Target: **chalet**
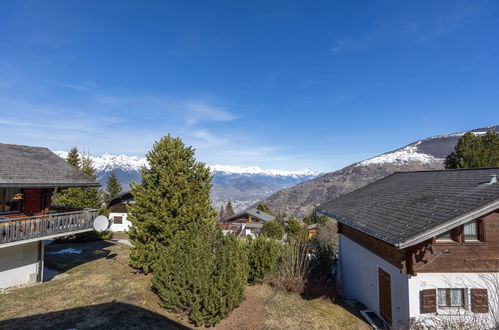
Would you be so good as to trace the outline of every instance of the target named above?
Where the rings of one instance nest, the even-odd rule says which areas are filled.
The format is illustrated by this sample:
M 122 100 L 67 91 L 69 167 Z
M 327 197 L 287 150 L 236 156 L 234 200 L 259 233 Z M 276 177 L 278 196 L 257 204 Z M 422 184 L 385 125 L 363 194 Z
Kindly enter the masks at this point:
M 270 221 L 275 221 L 276 217 L 265 212 L 259 210 L 255 208 L 251 208 L 247 210 L 226 218 L 222 221 L 226 224 L 242 224 L 242 235 L 247 236 L 247 235 L 256 236 L 260 235 L 263 227 L 263 224 Z
M 115 232 L 124 231 L 128 231 L 131 225 L 131 221 L 127 220 L 128 214 L 127 206 L 134 203 L 133 195 L 128 191 L 117 196 L 107 201 L 107 205 L 110 210 L 109 218 L 111 223 L 109 230 Z
M 463 317 L 486 323 L 477 323 L 477 328 L 484 324 L 488 327 L 497 327 L 499 323 L 499 186 L 497 180 L 498 168 L 446 170 L 395 173 L 346 195 L 320 205 L 318 211 L 338 221 L 338 230 L 340 239 L 338 276 L 343 296 L 360 301 L 385 321 L 390 328 L 408 327 L 410 322 L 415 320 L 435 322 L 444 319 L 450 321 Z
M 98 216 L 98 210 L 60 207 L 51 204 L 51 197 L 54 192 L 69 187 L 95 187 L 99 185 L 96 181 L 72 166 L 46 148 L 4 144 L 0 144 L 0 288 L 32 283 L 41 281 L 43 276 L 44 240 L 93 230 L 93 220 Z

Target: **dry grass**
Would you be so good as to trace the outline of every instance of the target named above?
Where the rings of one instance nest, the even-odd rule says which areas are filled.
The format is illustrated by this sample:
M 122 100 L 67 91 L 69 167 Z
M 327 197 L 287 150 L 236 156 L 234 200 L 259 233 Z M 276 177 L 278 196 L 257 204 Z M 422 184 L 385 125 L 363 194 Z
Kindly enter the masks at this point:
M 66 329 L 70 328 L 85 329 L 181 329 L 189 326 L 185 321 L 159 307 L 157 303 L 157 297 L 150 291 L 150 276 L 135 273 L 127 264 L 128 246 L 103 241 L 51 245 L 47 247 L 47 252 L 64 249 L 69 247 L 82 250 L 82 254 L 54 255 L 46 255 L 46 263 L 65 272 L 70 276 L 49 282 L 13 290 L 8 294 L 0 295 L 0 329 Z M 321 299 L 305 300 L 296 294 L 278 292 L 267 286 L 249 286 L 246 291 L 246 300 L 225 320 L 214 329 L 304 329 L 308 328 L 325 329 L 368 329 L 367 325 L 344 308 Z
M 367 323 L 343 307 L 321 298 L 310 300 L 303 299 L 299 294 L 277 291 L 267 286 L 258 286 L 252 287 L 252 293 L 260 297 L 263 301 L 267 315 L 263 327 L 267 329 L 370 329 Z

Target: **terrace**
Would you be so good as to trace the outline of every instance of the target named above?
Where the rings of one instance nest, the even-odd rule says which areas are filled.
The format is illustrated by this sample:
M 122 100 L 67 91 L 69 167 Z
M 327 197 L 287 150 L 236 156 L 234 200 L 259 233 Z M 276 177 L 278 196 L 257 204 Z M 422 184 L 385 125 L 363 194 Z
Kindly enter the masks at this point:
M 92 230 L 93 221 L 98 215 L 98 210 L 94 209 L 64 209 L 51 207 L 47 212 L 39 212 L 32 216 L 27 216 L 26 214 L 19 212 L 0 213 L 0 248 L 26 243 L 43 240 L 85 232 Z

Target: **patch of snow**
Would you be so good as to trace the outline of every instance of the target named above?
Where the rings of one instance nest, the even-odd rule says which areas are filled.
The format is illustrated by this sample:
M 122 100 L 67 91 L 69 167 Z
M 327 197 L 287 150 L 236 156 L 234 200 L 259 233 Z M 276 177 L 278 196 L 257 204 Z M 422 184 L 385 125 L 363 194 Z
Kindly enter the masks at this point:
M 58 251 L 48 253 L 52 255 L 57 254 L 81 254 L 81 250 L 79 250 L 71 248 L 67 248 L 67 249 L 60 250 Z
M 314 171 L 310 169 L 304 169 L 297 171 L 293 171 L 270 169 L 264 169 L 255 166 L 251 167 L 245 167 L 226 165 L 210 165 L 211 170 L 214 172 L 218 172 L 234 174 L 253 174 L 275 176 L 289 176 L 293 177 L 310 176 L 315 176 L 321 173 Z
M 392 164 L 401 165 L 413 161 L 420 162 L 425 164 L 434 161 L 440 161 L 441 159 L 435 157 L 430 155 L 419 152 L 418 153 L 417 144 L 414 144 L 393 152 L 383 154 L 360 162 L 357 166 L 365 166 L 373 164 L 381 164 L 388 163 Z
M 118 168 L 128 172 L 137 171 L 143 166 L 148 167 L 147 159 L 133 156 L 121 155 L 112 155 L 107 153 L 97 157 L 91 156 L 96 172 L 110 172 Z M 263 169 L 259 167 L 245 167 L 225 165 L 210 165 L 212 172 L 216 172 L 234 174 L 263 175 L 274 176 L 290 176 L 296 178 L 307 176 L 316 176 L 322 173 L 308 169 L 304 169 L 297 171 L 291 171 L 271 169 Z M 66 159 L 69 152 L 61 151 L 53 151 L 60 157 Z

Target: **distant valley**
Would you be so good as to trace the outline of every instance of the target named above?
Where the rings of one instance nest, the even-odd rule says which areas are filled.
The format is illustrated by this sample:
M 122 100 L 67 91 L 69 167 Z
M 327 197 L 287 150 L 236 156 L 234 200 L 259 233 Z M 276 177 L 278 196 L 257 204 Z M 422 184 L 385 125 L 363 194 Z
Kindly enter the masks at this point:
M 280 190 L 291 187 L 303 182 L 316 178 L 320 173 L 306 169 L 298 171 L 265 170 L 258 167 L 244 167 L 221 165 L 210 166 L 214 175 L 212 193 L 212 197 L 214 205 L 217 209 L 222 205 L 226 204 L 230 200 L 236 211 L 242 210 L 250 206 Z M 114 172 L 121 184 L 124 191 L 128 191 L 132 181 L 138 182 L 141 180 L 140 175 L 140 168 L 148 164 L 145 158 L 121 155 L 104 154 L 98 157 L 92 157 L 93 162 L 96 169 L 97 180 L 105 187 L 106 181 L 110 175 Z M 67 158 L 67 152 L 61 151 L 55 151 L 61 158 Z

